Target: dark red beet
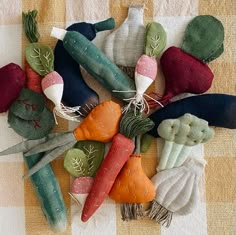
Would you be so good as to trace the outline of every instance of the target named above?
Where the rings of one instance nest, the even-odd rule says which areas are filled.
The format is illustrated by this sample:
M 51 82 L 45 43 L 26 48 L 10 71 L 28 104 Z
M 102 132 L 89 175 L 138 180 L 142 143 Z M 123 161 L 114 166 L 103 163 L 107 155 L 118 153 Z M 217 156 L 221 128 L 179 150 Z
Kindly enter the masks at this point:
M 214 76 L 212 72 L 208 66 L 200 60 L 186 53 L 180 49 L 176 47 L 169 47 L 163 54 L 160 60 L 161 67 L 165 78 L 165 91 L 163 96 L 160 101 L 164 105 L 169 103 L 170 99 L 175 96 L 186 92 L 190 93 L 199 94 L 206 92 L 211 86 Z
M 16 100 L 20 92 L 24 86 L 25 84 L 25 74 L 23 70 L 16 64 L 12 63 L 9 64 L 1 68 L 0 69 L 0 113 L 5 112 L 9 109 L 10 105 Z

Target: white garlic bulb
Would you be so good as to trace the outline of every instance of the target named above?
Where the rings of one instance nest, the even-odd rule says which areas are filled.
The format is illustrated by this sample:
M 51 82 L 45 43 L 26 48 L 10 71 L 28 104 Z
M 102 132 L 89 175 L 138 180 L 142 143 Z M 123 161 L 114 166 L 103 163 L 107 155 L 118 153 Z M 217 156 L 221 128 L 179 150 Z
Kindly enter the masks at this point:
M 145 31 L 145 27 L 143 21 L 143 16 L 144 10 L 143 6 L 129 6 L 128 16 L 122 24 L 105 39 L 103 49 L 108 58 L 116 64 L 122 66 L 127 66 L 134 67 L 142 54 L 143 54 L 144 50 Z
M 201 177 L 204 170 L 205 164 L 205 160 L 190 159 L 180 167 L 162 171 L 156 174 L 152 179 L 152 181 L 156 189 L 156 196 L 152 204 L 151 208 L 149 212 L 149 217 L 155 220 L 159 223 L 165 224 L 169 227 L 172 217 L 172 212 L 180 215 L 185 215 L 191 213 L 197 203 L 199 199 L 199 191 L 198 186 L 200 177 Z

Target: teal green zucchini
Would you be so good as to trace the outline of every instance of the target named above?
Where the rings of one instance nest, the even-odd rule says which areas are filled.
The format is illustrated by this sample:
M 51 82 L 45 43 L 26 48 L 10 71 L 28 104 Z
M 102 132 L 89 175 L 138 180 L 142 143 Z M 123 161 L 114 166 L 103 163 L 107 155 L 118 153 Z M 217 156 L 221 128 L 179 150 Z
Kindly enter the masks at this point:
M 87 72 L 91 74 L 102 86 L 108 90 L 113 93 L 114 96 L 120 99 L 125 99 L 133 97 L 134 93 L 132 92 L 126 92 L 131 90 L 135 90 L 135 85 L 134 81 L 125 74 L 111 61 L 107 58 L 103 52 L 99 49 L 91 42 L 81 34 L 77 32 L 72 31 L 70 32 L 68 31 L 65 36 L 63 40 L 63 44 L 68 53 L 74 58 L 74 60 L 87 70 Z M 115 90 L 123 92 L 113 92 Z
M 38 199 L 44 215 L 48 223 L 53 231 L 58 232 L 62 232 L 66 230 L 67 224 L 67 213 L 66 208 L 58 182 L 49 164 L 40 169 L 40 170 L 30 177 L 34 190 Z M 29 170 L 32 167 L 43 157 L 44 153 L 40 153 L 30 156 L 24 157 L 25 162 Z

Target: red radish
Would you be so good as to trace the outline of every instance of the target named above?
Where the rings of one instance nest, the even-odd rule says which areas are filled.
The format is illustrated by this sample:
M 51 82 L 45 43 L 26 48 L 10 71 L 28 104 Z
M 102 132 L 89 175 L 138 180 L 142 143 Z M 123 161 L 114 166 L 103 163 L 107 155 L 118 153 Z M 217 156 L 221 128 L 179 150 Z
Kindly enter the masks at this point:
M 103 202 L 110 191 L 117 176 L 120 171 L 127 160 L 134 150 L 135 146 L 132 140 L 126 137 L 119 133 L 113 138 L 109 151 L 106 156 L 96 175 L 95 179 L 89 194 L 86 199 L 82 214 L 81 221 L 85 222 L 91 217 Z
M 91 189 L 94 179 L 91 177 L 78 177 L 80 178 L 75 178 L 75 179 L 72 184 L 71 189 L 71 194 L 72 198 L 76 200 L 79 204 L 83 206 L 85 202 L 87 196 Z
M 152 98 L 145 94 L 145 92 L 148 88 L 154 81 L 156 79 L 157 71 L 157 62 L 155 58 L 150 57 L 146 55 L 142 55 L 139 59 L 136 65 L 135 70 L 135 76 L 136 94 L 133 98 L 125 99 L 123 100 L 130 101 L 128 105 L 125 107 L 124 111 L 126 111 L 132 106 L 130 105 L 134 105 L 135 109 L 135 113 L 137 108 L 140 109 L 140 112 L 144 111 L 146 107 L 149 108 L 148 104 L 144 97 L 145 96 L 149 97 L 151 100 Z M 162 106 L 160 102 L 156 101 L 158 104 Z
M 71 108 L 71 107 L 64 106 L 61 102 L 62 97 L 63 93 L 64 85 L 62 77 L 55 71 L 53 71 L 48 74 L 42 79 L 42 87 L 43 91 L 47 98 L 51 100 L 55 105 L 54 109 L 53 110 L 54 116 L 55 118 L 55 114 L 63 118 L 74 121 L 80 121 L 76 118 L 80 116 L 72 116 L 68 115 L 71 114 L 75 112 L 79 112 L 80 106 Z M 55 119 L 55 120 L 57 124 L 56 117 Z
M 160 62 L 165 79 L 166 82 L 165 87 L 165 91 L 163 97 L 159 101 L 163 104 L 168 104 L 171 98 L 179 94 L 184 93 L 189 93 L 200 94 L 206 92 L 211 86 L 214 76 L 212 72 L 208 66 L 200 60 L 176 47 L 169 47 L 163 54 L 160 60 Z M 152 101 L 148 102 L 155 107 L 158 105 Z

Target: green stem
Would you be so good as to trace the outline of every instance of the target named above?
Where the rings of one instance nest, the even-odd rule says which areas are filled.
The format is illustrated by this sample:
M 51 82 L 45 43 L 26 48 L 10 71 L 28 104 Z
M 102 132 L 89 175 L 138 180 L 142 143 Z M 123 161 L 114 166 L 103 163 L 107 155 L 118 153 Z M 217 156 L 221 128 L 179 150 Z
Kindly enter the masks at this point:
M 114 18 L 109 18 L 109 19 L 102 21 L 99 22 L 94 24 L 94 25 L 96 32 L 98 32 L 108 30 L 114 29 L 115 25 L 115 23 Z
M 38 28 L 36 18 L 38 12 L 36 11 L 38 10 L 31 10 L 33 11 L 28 11 L 28 13 L 24 13 L 23 11 L 22 16 L 23 28 L 26 36 L 31 43 L 33 43 L 38 42 L 40 35 L 38 31 Z

